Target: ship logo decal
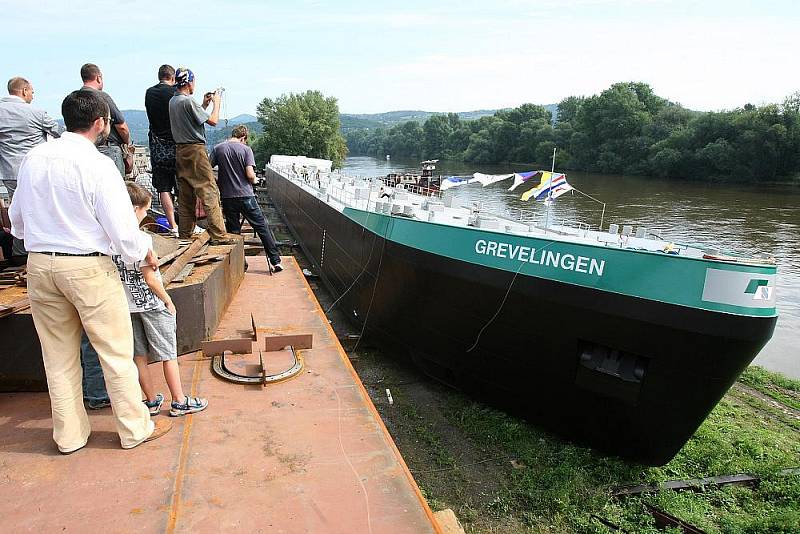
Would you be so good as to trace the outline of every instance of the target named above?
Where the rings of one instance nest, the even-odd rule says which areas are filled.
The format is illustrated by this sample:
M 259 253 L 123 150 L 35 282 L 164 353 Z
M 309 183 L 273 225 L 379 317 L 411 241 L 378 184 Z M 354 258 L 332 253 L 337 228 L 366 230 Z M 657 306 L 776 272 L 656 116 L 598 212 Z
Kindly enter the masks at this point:
M 707 268 L 702 298 L 703 301 L 752 308 L 775 308 L 775 275 Z
M 773 288 L 768 286 L 769 281 L 764 279 L 751 279 L 744 293 L 752 295 L 752 300 L 770 300 L 772 296 Z

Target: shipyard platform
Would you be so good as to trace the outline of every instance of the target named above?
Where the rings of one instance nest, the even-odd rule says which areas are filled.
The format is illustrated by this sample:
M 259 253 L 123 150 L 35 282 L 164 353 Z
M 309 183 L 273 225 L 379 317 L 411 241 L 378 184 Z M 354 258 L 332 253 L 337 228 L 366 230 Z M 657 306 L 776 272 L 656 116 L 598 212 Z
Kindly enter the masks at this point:
M 184 389 L 210 400 L 206 412 L 172 420 L 173 428 L 166 436 L 128 451 L 120 448 L 110 409 L 89 413 L 93 432 L 86 447 L 68 456 L 59 454 L 52 439 L 49 397 L 44 393 L 0 393 L 0 512 L 4 532 L 221 532 L 225 531 L 295 533 L 422 533 L 442 532 L 293 258 L 283 258 L 284 272 L 269 276 L 264 256 L 249 258 L 249 269 L 220 323 L 214 338 L 230 338 L 248 331 L 255 320 L 267 334 L 313 334 L 313 348 L 299 351 L 306 365 L 299 375 L 283 382 L 266 385 L 242 385 L 221 380 L 212 373 L 210 359 L 199 351 L 179 357 Z M 265 366 L 272 372 L 284 366 L 285 353 L 264 353 Z M 161 392 L 169 397 L 158 363 L 150 368 Z M 245 355 L 231 358 L 233 365 L 250 357 Z M 169 417 L 167 408 L 157 417 Z

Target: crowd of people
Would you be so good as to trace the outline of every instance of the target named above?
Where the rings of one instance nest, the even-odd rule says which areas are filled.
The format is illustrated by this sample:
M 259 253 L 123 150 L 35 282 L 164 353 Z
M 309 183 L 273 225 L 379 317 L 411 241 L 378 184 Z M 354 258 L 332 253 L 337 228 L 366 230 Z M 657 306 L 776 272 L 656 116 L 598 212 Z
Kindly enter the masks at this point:
M 68 454 L 85 447 L 91 431 L 86 409 L 101 409 L 111 405 L 122 448 L 132 448 L 163 435 L 172 427 L 168 418 L 151 419 L 160 413 L 165 396 L 155 390 L 147 364 L 160 361 L 171 397 L 169 415 L 176 417 L 206 410 L 208 400 L 184 394 L 177 364 L 176 309 L 162 282 L 151 236 L 138 227 L 152 205 L 150 191 L 125 179 L 125 158 L 131 151 L 131 134 L 122 112 L 104 89 L 103 71 L 88 62 L 79 71 L 84 86 L 65 96 L 61 109 L 65 131 L 45 112 L 33 106 L 34 86 L 22 76 L 8 81 L 8 96 L 0 99 L 0 177 L 8 193 L 10 228 L 4 228 L 0 240 L 5 258 L 27 266 L 27 281 L 31 312 L 40 341 L 51 403 L 54 439 L 61 453 Z M 221 91 L 206 92 L 200 104 L 193 97 L 196 79 L 191 69 L 162 65 L 158 70 L 159 82 L 145 92 L 145 105 L 150 125 L 149 140 L 153 183 L 172 233 L 187 239 L 195 232 L 196 210 L 204 210 L 211 245 L 234 244 L 243 219 L 248 220 L 260 238 L 273 269 L 280 272 L 280 258 L 275 241 L 256 200 L 253 185 L 256 181 L 254 155 L 247 143 L 248 128 L 237 125 L 229 139 L 206 152 L 205 124 L 216 125 L 219 118 Z

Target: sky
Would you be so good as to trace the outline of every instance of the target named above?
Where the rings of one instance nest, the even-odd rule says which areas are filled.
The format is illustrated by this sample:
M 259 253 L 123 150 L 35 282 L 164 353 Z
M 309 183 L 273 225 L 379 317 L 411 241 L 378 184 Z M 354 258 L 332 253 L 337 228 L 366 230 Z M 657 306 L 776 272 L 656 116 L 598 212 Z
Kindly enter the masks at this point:
M 254 112 L 261 99 L 314 89 L 337 98 L 342 113 L 375 113 L 395 110 L 464 111 L 556 103 L 570 95 L 595 95 L 616 82 L 641 81 L 650 84 L 658 95 L 698 111 L 730 109 L 748 104 L 778 103 L 800 89 L 800 1 L 581 0 L 405 1 L 267 1 L 245 0 L 170 2 L 105 0 L 12 2 L 0 0 L 4 31 L 0 32 L 0 79 L 22 76 L 34 83 L 36 105 L 59 117 L 62 97 L 80 86 L 79 69 L 84 62 L 96 63 L 104 73 L 105 88 L 121 109 L 143 109 L 145 88 L 157 82 L 157 68 L 164 63 L 192 68 L 197 75 L 197 94 L 224 86 L 223 119 Z

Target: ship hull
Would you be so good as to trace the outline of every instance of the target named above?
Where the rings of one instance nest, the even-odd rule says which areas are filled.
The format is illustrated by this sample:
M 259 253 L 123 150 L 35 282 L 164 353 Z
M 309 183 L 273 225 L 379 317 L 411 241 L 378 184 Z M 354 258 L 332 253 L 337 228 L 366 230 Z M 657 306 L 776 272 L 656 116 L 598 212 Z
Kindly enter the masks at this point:
M 425 371 L 565 437 L 614 454 L 655 465 L 663 464 L 675 455 L 771 336 L 777 317 L 754 317 L 690 308 L 492 268 L 405 246 L 349 217 L 270 169 L 267 182 L 272 200 L 335 298 L 342 297 L 337 305 L 392 353 L 409 354 Z

